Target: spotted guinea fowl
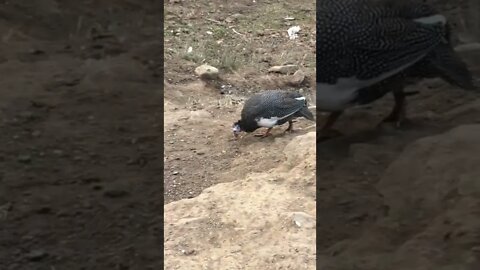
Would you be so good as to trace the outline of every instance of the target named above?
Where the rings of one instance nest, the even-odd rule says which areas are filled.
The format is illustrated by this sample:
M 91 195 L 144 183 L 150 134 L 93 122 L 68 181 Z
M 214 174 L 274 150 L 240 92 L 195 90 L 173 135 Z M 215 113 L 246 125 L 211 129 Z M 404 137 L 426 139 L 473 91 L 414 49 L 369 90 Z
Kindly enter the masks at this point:
M 267 131 L 263 134 L 259 134 L 255 136 L 268 137 L 272 128 L 277 125 L 282 125 L 288 121 L 289 125 L 285 132 L 289 132 L 293 131 L 293 119 L 303 117 L 312 121 L 316 121 L 312 113 L 308 108 L 306 98 L 298 92 L 294 92 L 279 90 L 268 90 L 256 94 L 249 98 L 245 103 L 241 113 L 241 119 L 234 123 L 232 128 L 235 138 L 242 131 L 249 133 L 263 127 L 267 128 Z
M 331 127 L 346 108 L 370 103 L 390 92 L 394 94 L 395 104 L 391 113 L 381 122 L 393 122 L 400 124 L 405 118 L 405 97 L 418 92 L 404 92 L 405 85 L 421 79 L 439 77 L 450 83 L 465 89 L 475 89 L 472 76 L 465 64 L 453 50 L 450 40 L 450 28 L 445 17 L 437 12 L 429 5 L 412 1 L 344 0 L 320 0 L 317 9 L 317 111 L 331 112 L 320 132 L 325 137 L 339 134 Z

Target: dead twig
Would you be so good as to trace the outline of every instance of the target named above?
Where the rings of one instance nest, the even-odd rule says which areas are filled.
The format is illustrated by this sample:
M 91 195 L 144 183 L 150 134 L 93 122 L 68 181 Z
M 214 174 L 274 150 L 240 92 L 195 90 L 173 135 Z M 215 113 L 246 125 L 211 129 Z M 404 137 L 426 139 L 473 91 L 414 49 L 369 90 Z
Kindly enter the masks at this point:
M 237 31 L 233 28 L 232 27 L 232 31 L 237 34 L 242 36 L 245 37 L 245 34 L 242 34 Z

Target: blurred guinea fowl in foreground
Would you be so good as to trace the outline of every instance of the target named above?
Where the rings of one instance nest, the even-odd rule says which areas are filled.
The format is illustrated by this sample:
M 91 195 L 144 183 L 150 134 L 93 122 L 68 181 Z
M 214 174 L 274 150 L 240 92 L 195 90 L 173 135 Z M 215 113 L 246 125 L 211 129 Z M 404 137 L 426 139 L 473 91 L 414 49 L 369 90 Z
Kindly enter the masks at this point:
M 404 92 L 405 85 L 421 79 L 439 77 L 451 84 L 469 90 L 475 89 L 472 76 L 466 65 L 455 52 L 450 41 L 450 27 L 445 16 L 441 15 L 432 7 L 423 3 L 411 1 L 398 1 L 360 0 L 320 0 L 317 7 L 317 95 L 316 99 L 317 111 L 330 113 L 325 124 L 319 132 L 321 137 L 326 138 L 340 134 L 331 127 L 346 108 L 358 105 L 369 104 L 390 92 L 394 94 L 395 104 L 391 113 L 381 122 L 394 122 L 399 126 L 405 119 L 405 97 L 418 92 Z

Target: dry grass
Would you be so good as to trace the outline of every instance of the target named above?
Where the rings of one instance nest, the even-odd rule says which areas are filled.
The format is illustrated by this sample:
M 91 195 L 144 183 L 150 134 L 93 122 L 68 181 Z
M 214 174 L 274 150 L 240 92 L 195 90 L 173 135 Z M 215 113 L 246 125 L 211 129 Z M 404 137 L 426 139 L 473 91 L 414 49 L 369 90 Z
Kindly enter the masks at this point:
M 301 1 L 297 3 L 258 3 L 254 8 L 250 9 L 243 14 L 231 14 L 218 10 L 211 12 L 199 14 L 191 7 L 183 6 L 167 7 L 165 26 L 165 60 L 170 63 L 191 63 L 197 65 L 205 63 L 218 67 L 222 72 L 236 76 L 248 73 L 252 70 L 265 74 L 269 67 L 273 65 L 294 64 L 310 69 L 315 68 L 315 27 L 315 1 Z M 299 24 L 301 28 L 300 37 L 295 40 L 289 40 L 287 32 L 288 28 Z M 225 19 L 216 19 L 220 14 L 225 15 Z M 286 17 L 294 17 L 294 21 L 285 20 Z M 182 16 L 178 14 L 188 14 Z

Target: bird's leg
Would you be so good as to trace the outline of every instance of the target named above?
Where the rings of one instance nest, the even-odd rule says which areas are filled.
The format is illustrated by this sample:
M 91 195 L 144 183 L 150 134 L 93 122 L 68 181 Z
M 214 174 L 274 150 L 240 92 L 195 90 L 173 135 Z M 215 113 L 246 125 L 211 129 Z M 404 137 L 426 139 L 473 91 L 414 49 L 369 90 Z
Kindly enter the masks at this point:
M 270 132 L 272 128 L 268 128 L 266 132 L 263 134 L 255 134 L 256 137 L 259 137 L 264 138 L 270 136 L 271 134 Z
M 332 129 L 332 127 L 337 120 L 343 112 L 344 111 L 340 111 L 336 112 L 333 112 L 328 116 L 326 121 L 322 128 L 320 129 L 319 140 L 323 140 L 339 136 L 342 134 L 340 132 L 334 129 Z
M 406 96 L 401 89 L 393 92 L 395 103 L 393 108 L 390 114 L 385 118 L 384 118 L 380 124 L 385 123 L 393 123 L 397 126 L 395 127 L 399 127 L 407 120 L 406 117 Z
M 289 123 L 288 127 L 285 131 L 285 133 L 288 132 L 294 132 L 293 127 L 293 122 L 295 121 L 289 120 L 288 123 Z

